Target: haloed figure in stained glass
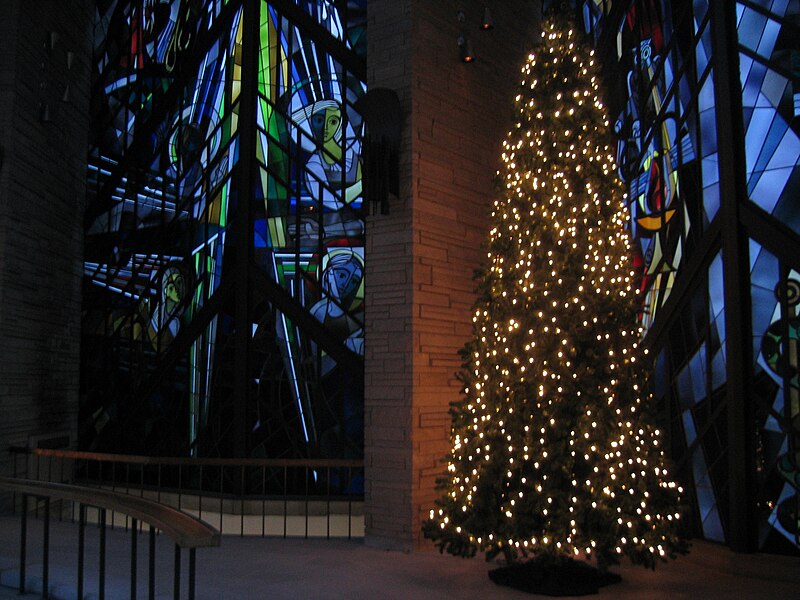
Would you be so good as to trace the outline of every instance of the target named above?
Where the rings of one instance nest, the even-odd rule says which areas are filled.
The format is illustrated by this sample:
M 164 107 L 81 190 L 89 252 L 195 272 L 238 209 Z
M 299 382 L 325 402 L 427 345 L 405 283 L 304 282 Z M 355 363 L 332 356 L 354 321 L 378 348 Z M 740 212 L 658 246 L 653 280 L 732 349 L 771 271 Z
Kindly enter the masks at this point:
M 363 257 L 356 249 L 344 247 L 330 250 L 323 260 L 321 282 L 324 293 L 323 298 L 313 305 L 310 312 L 315 318 L 325 325 L 326 329 L 342 340 L 351 351 L 363 356 L 364 331 L 362 326 L 356 318 L 363 309 L 364 285 L 363 271 L 364 271 Z M 321 374 L 325 376 L 335 365 L 335 361 L 323 354 Z
M 143 294 L 131 312 L 120 316 L 114 315 L 109 319 L 110 331 L 114 333 L 138 342 L 148 341 L 152 348 L 158 351 L 164 350 L 177 336 L 186 307 L 188 289 L 184 274 L 185 268 L 173 262 L 162 270 L 157 278 L 158 282 L 156 299 L 152 299 Z
M 179 267 L 167 267 L 161 278 L 161 287 L 160 302 L 155 306 L 151 315 L 149 315 L 147 330 L 148 336 L 153 346 L 157 348 L 166 346 L 175 338 L 180 327 L 180 318 L 183 312 L 186 289 L 183 275 Z M 145 304 L 141 305 L 147 310 Z
M 361 144 L 348 126 L 346 132 L 340 104 L 333 100 L 319 100 L 303 110 L 308 116 L 313 135 L 317 144 L 317 149 L 306 162 L 306 185 L 312 197 L 321 202 L 325 208 L 332 210 L 340 210 L 361 196 L 362 190 L 360 156 Z

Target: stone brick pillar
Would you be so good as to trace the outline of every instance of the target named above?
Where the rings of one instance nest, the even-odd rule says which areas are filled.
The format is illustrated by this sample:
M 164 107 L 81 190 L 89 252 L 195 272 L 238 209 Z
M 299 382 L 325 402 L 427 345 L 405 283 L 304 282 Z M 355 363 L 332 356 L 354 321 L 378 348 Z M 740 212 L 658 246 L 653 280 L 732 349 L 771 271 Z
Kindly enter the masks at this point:
M 512 105 L 514 89 L 522 62 L 539 32 L 539 3 L 516 0 L 491 5 L 495 29 L 479 31 L 484 4 L 465 0 L 370 0 L 368 30 L 368 85 L 394 89 L 401 98 L 405 120 L 400 167 L 401 197 L 390 205 L 390 214 L 369 217 L 367 224 L 365 383 L 366 538 L 369 545 L 406 550 L 429 547 L 421 536 L 421 524 L 436 499 L 435 481 L 444 471 L 443 459 L 448 450 L 449 404 L 459 398 L 459 351 L 471 334 L 471 309 L 474 298 L 472 275 L 485 256 L 483 248 L 503 137 L 513 122 Z M 470 37 L 477 57 L 473 64 L 461 63 L 457 41 L 461 33 Z
M 391 203 L 390 214 L 370 217 L 367 221 L 365 280 L 365 489 L 367 543 L 394 549 L 410 549 L 412 537 L 410 516 L 412 509 L 411 399 L 413 394 L 413 362 L 412 343 L 413 307 L 412 175 L 411 104 L 411 0 L 371 0 L 368 7 L 368 86 L 394 89 L 400 96 L 405 122 L 401 145 L 400 198 Z
M 77 436 L 81 282 L 86 169 L 93 2 L 86 0 L 3 0 L 0 36 L 4 46 L 0 55 L 0 474 L 8 475 L 12 468 L 7 446 L 35 444 L 49 437 L 75 444 Z

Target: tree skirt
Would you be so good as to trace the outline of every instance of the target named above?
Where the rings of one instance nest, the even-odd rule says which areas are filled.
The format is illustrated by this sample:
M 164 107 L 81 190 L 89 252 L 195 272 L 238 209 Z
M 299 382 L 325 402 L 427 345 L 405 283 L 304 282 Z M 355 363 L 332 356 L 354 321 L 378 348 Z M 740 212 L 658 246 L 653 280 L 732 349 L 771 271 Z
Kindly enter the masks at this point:
M 489 571 L 488 576 L 494 583 L 531 593 L 553 596 L 572 596 L 597 594 L 600 587 L 620 582 L 622 576 L 608 572 L 602 572 L 585 562 L 572 559 L 556 560 L 549 557 L 537 557 L 522 563 L 516 563 Z

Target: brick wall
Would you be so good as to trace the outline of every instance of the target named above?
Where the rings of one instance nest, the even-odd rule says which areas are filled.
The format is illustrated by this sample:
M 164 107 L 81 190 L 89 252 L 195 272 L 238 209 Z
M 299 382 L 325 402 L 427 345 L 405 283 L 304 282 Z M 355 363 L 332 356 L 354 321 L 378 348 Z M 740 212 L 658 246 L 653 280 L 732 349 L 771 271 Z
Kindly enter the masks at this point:
M 408 549 L 429 547 L 421 537 L 421 524 L 436 499 L 435 480 L 445 471 L 442 461 L 449 448 L 449 403 L 459 398 L 459 384 L 454 374 L 460 367 L 459 351 L 471 334 L 471 307 L 474 299 L 472 275 L 481 262 L 502 139 L 512 122 L 512 96 L 520 67 L 538 29 L 539 4 L 518 0 L 492 5 L 495 29 L 484 32 L 477 30 L 485 3 L 447 0 L 371 0 L 369 7 L 369 85 L 396 89 L 406 112 L 401 164 L 401 200 L 391 206 L 391 214 L 374 216 L 368 221 L 366 297 L 366 373 L 367 541 L 372 544 Z M 473 64 L 460 63 L 457 39 L 463 31 L 471 38 L 478 59 Z M 458 21 L 457 12 L 464 11 L 464 23 Z
M 386 87 L 398 92 L 406 121 L 402 141 L 400 173 L 400 199 L 391 203 L 390 214 L 370 217 L 367 221 L 365 280 L 365 504 L 367 543 L 395 549 L 409 549 L 412 537 L 411 524 L 412 496 L 411 417 L 410 406 L 413 390 L 412 322 L 413 318 L 413 261 L 411 172 L 410 97 L 411 75 L 411 0 L 371 0 L 368 5 L 368 83 L 370 87 Z
M 11 468 L 6 446 L 28 444 L 31 438 L 66 433 L 75 441 L 77 430 L 80 321 L 80 297 L 84 194 L 88 124 L 90 51 L 92 13 L 90 0 L 4 0 L 0 31 L 3 48 L 0 58 L 0 267 L 0 473 L 8 474 Z M 47 49 L 45 44 L 51 31 L 58 33 L 53 49 Z M 42 122 L 42 103 L 48 103 L 50 122 Z M 68 102 L 62 100 L 67 84 L 70 88 Z M 72 64 L 68 64 L 67 52 L 73 52 Z

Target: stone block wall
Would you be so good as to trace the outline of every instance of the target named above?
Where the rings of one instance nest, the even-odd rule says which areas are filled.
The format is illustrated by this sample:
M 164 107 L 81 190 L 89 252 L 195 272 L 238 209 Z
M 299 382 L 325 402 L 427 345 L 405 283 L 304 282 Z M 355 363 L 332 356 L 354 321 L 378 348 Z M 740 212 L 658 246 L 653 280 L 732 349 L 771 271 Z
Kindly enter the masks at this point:
M 368 86 L 390 88 L 399 94 L 405 121 L 401 145 L 400 197 L 392 201 L 389 215 L 374 215 L 367 219 L 365 279 L 365 521 L 368 544 L 395 549 L 409 549 L 412 535 L 410 518 L 412 498 L 411 414 L 410 407 L 413 385 L 412 325 L 413 319 L 413 271 L 411 128 L 411 0 L 371 0 L 368 5 Z
M 12 468 L 8 445 L 37 445 L 41 439 L 66 436 L 72 444 L 77 438 L 80 320 L 84 198 L 88 131 L 89 83 L 93 3 L 88 0 L 4 0 L 0 31 L 3 49 L 0 55 L 0 474 L 8 475 Z
M 459 350 L 470 337 L 474 270 L 482 263 L 502 139 L 513 123 L 512 102 L 520 67 L 539 30 L 540 3 L 517 0 L 491 5 L 495 28 L 481 32 L 478 27 L 485 3 L 448 0 L 372 0 L 369 5 L 368 85 L 389 88 L 397 90 L 404 108 L 405 122 L 401 161 L 401 198 L 391 206 L 390 215 L 376 215 L 368 221 L 366 292 L 366 377 L 367 543 L 408 550 L 431 547 L 421 537 L 421 524 L 436 499 L 435 481 L 444 471 L 444 462 L 449 446 L 449 404 L 459 399 Z M 462 33 L 471 38 L 477 59 L 473 64 L 461 63 L 457 41 Z

